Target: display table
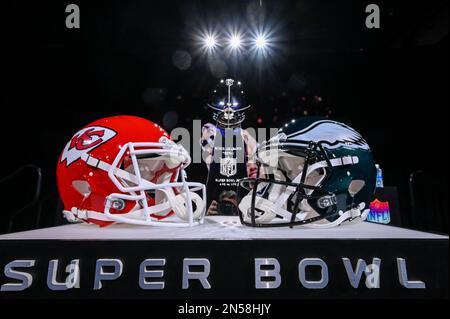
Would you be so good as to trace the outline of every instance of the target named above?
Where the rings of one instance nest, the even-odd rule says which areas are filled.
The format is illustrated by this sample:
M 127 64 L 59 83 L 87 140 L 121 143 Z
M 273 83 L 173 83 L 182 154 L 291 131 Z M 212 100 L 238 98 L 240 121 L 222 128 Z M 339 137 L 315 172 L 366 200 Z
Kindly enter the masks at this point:
M 365 222 L 331 229 L 311 229 L 306 227 L 261 229 L 241 226 L 237 217 L 208 217 L 203 226 L 188 228 L 147 227 L 123 225 L 115 225 L 105 228 L 83 224 L 76 224 L 3 235 L 0 236 L 0 298 L 250 298 L 448 298 L 448 237 L 434 234 Z

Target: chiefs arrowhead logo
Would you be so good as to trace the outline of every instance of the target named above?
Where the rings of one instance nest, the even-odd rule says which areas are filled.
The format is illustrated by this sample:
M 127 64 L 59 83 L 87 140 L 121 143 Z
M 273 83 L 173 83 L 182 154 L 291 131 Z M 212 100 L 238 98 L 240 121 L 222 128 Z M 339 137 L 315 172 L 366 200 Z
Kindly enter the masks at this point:
M 98 126 L 92 126 L 83 129 L 77 132 L 67 144 L 62 153 L 61 158 L 61 163 L 65 161 L 67 166 L 68 166 L 77 160 L 81 158 L 82 155 L 91 151 L 102 144 L 114 137 L 117 133 L 110 129 Z
M 75 135 L 72 139 L 70 143 L 69 150 L 75 147 L 78 150 L 85 150 L 98 145 L 103 142 L 102 141 L 101 137 L 105 136 L 104 135 L 105 131 L 101 129 L 89 128 L 87 130 L 78 135 Z

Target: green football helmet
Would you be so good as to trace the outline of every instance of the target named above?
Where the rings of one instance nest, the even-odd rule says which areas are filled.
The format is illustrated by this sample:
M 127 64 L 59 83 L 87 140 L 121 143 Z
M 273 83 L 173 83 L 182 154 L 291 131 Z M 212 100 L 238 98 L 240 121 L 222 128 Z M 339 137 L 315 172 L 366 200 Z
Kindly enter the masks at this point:
M 369 211 L 368 205 L 372 198 L 376 183 L 376 168 L 369 146 L 360 134 L 345 124 L 319 117 L 304 117 L 290 122 L 279 129 L 278 134 L 258 147 L 255 157 L 258 167 L 257 178 L 247 178 L 240 180 L 238 194 L 247 194 L 240 199 L 239 211 L 242 224 L 257 227 L 305 225 L 318 228 L 338 226 L 344 222 L 353 222 L 365 220 Z

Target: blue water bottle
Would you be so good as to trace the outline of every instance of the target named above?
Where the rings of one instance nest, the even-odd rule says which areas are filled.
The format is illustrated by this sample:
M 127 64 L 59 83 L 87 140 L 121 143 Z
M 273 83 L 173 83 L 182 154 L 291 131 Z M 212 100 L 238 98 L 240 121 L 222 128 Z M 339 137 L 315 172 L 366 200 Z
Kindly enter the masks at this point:
M 376 169 L 377 173 L 376 178 L 376 187 L 378 188 L 382 188 L 384 187 L 383 180 L 382 171 L 379 165 L 380 164 L 375 164 Z

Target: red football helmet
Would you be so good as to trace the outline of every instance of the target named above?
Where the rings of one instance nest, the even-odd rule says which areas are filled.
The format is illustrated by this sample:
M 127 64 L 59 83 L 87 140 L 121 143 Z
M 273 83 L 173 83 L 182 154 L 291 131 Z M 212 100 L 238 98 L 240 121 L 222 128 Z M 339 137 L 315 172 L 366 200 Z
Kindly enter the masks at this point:
M 205 186 L 200 183 L 186 181 L 185 169 L 191 162 L 189 154 L 182 146 L 174 143 L 169 135 L 158 125 L 148 120 L 132 116 L 116 116 L 97 120 L 78 131 L 66 145 L 58 161 L 57 168 L 57 180 L 59 193 L 64 205 L 64 215 L 70 221 L 81 221 L 106 226 L 116 222 L 141 225 L 190 226 L 203 223 L 205 211 Z M 202 196 L 197 195 L 196 191 L 200 191 Z

